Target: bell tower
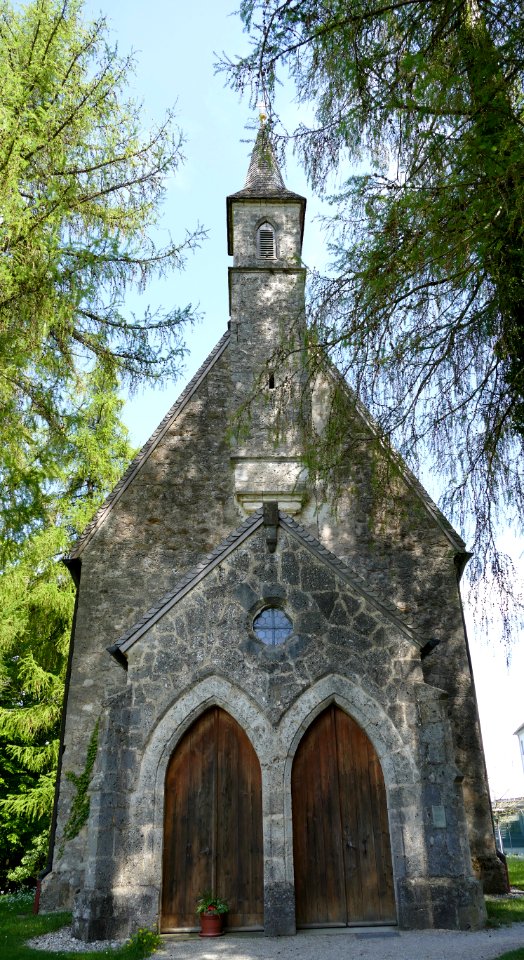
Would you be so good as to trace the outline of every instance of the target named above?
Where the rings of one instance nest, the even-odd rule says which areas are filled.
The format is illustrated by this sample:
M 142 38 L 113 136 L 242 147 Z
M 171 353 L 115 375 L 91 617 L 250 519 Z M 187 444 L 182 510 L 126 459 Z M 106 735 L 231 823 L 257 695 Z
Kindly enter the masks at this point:
M 228 252 L 234 259 L 229 271 L 230 352 L 233 386 L 233 410 L 238 411 L 239 433 L 233 444 L 231 456 L 234 468 L 236 498 L 245 512 L 250 513 L 269 500 L 278 501 L 280 509 L 293 514 L 300 512 L 304 501 L 306 472 L 301 458 L 303 429 L 309 413 L 309 401 L 303 361 L 305 321 L 305 271 L 301 259 L 306 199 L 286 188 L 266 127 L 262 124 L 254 146 L 244 188 L 227 199 Z

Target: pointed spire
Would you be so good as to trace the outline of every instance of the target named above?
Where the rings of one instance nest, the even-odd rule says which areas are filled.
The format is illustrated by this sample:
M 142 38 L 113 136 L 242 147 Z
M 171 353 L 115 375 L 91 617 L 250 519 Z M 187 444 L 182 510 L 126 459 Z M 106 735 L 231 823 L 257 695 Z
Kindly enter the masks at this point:
M 286 192 L 286 188 L 284 182 L 266 126 L 262 123 L 255 142 L 245 183 L 244 189 L 262 196 L 266 196 Z
M 300 223 L 301 237 L 303 232 L 306 201 L 304 197 L 287 189 L 285 185 L 266 125 L 261 117 L 261 126 L 258 132 L 252 153 L 244 188 L 228 196 L 227 203 L 228 253 L 233 256 L 233 206 L 237 203 L 257 201 L 263 201 L 269 204 L 276 203 L 298 203 L 300 207 Z

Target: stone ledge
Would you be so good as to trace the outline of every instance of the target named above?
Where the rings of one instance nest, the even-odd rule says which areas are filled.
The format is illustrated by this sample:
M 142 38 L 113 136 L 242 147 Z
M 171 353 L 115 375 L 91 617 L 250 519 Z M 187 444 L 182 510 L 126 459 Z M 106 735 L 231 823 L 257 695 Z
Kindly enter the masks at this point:
M 473 930 L 482 929 L 486 923 L 486 910 L 481 885 L 475 878 L 463 877 L 454 878 L 442 877 L 400 879 L 397 885 L 398 899 L 399 925 L 401 929 L 426 929 Z
M 303 505 L 303 497 L 300 493 L 292 494 L 284 494 L 280 492 L 269 492 L 265 493 L 255 492 L 237 492 L 236 498 L 243 511 L 247 514 L 250 515 L 261 509 L 264 503 L 277 501 L 279 510 L 290 515 L 296 515 L 301 512 Z

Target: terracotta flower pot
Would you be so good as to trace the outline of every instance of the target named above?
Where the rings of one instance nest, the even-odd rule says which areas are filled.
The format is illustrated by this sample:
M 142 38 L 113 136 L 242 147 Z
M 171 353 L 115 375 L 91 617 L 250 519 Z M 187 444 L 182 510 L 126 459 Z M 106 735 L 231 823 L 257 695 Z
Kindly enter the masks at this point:
M 199 935 L 201 937 L 214 937 L 223 935 L 224 914 L 208 913 L 200 913 L 200 925 L 201 927 Z

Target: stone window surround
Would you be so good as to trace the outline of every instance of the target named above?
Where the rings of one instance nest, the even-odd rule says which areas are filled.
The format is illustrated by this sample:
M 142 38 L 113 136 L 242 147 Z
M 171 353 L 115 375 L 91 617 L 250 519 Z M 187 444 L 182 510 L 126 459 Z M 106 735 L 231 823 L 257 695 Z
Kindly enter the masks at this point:
M 257 610 L 252 620 L 252 629 L 254 634 L 262 643 L 273 646 L 285 643 L 293 633 L 293 622 L 283 608 L 282 603 L 271 599 L 262 603 Z M 265 639 L 262 634 L 266 634 L 270 631 L 272 639 Z M 261 620 L 266 615 L 267 623 L 262 624 Z M 274 612 L 276 614 L 281 614 L 281 618 L 270 615 Z M 279 619 L 283 621 L 280 623 L 275 622 Z
M 278 260 L 277 230 L 274 223 L 266 217 L 265 217 L 256 223 L 256 229 L 255 241 L 256 245 L 256 256 L 258 260 L 269 261 Z M 270 229 L 272 233 L 273 251 L 272 256 L 262 253 L 262 246 L 261 231 L 265 228 L 266 230 Z

